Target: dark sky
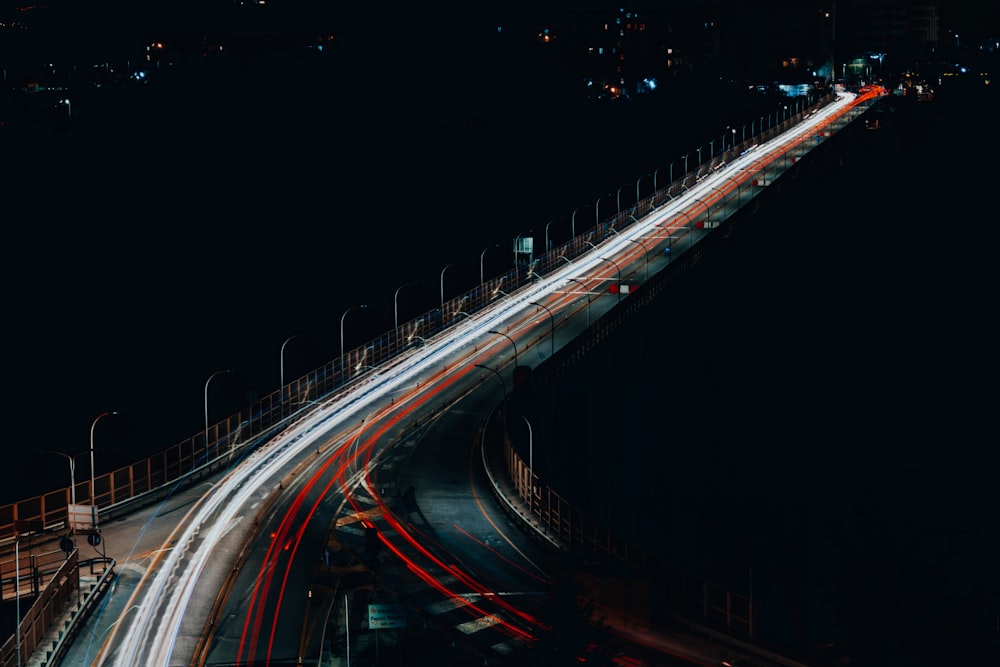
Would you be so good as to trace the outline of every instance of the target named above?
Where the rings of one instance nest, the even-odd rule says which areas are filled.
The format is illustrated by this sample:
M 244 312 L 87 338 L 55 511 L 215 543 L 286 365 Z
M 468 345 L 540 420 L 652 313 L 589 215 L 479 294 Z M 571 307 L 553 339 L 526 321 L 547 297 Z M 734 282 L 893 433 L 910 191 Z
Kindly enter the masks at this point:
M 188 437 L 204 426 L 204 381 L 218 369 L 234 371 L 213 381 L 210 408 L 212 422 L 278 387 L 281 345 L 290 335 L 303 334 L 286 348 L 286 375 L 304 373 L 337 354 L 340 318 L 353 305 L 370 304 L 369 316 L 351 324 L 370 335 L 391 327 L 395 290 L 410 282 L 418 285 L 399 294 L 401 315 L 416 316 L 438 301 L 440 273 L 450 263 L 448 291 L 471 286 L 481 267 L 499 274 L 509 263 L 512 238 L 530 229 L 565 238 L 572 210 L 621 185 L 629 195 L 637 177 L 667 163 L 726 125 L 745 120 L 738 110 L 761 102 L 723 85 L 704 92 L 716 101 L 691 114 L 681 104 L 590 107 L 552 94 L 546 82 L 557 78 L 519 51 L 498 51 L 471 35 L 441 44 L 348 31 L 324 54 L 298 52 L 255 56 L 232 46 L 215 58 L 184 57 L 145 87 L 91 89 L 74 94 L 72 127 L 37 123 L 5 133 L 6 196 L 21 220 L 6 231 L 9 326 L 5 331 L 16 392 L 6 405 L 20 488 L 57 488 L 69 478 L 65 460 L 44 450 L 74 453 L 88 449 L 91 421 L 103 411 L 119 410 L 122 417 L 103 421 L 95 439 L 98 469 L 125 464 Z M 121 62 L 123 52 L 106 49 L 105 59 Z M 23 96 L 7 98 L 11 104 L 29 104 Z M 9 485 L 8 500 L 24 496 Z

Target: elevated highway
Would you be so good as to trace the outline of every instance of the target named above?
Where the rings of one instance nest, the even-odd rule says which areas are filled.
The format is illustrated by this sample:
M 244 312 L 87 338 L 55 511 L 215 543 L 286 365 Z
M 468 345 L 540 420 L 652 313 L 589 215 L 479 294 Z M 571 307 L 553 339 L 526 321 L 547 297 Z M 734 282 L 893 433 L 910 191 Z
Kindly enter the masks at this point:
M 329 366 L 280 390 L 276 398 L 232 422 L 216 425 L 180 467 L 187 471 L 155 489 L 173 488 L 172 493 L 120 493 L 113 479 L 84 490 L 99 508 L 101 538 L 113 575 L 99 597 L 80 599 L 74 627 L 49 647 L 42 636 L 26 654 L 23 635 L 4 645 L 3 664 L 25 664 L 43 655 L 72 664 L 340 664 L 352 642 L 345 631 L 343 651 L 335 651 L 328 620 L 353 603 L 377 604 L 387 585 L 380 572 L 387 562 L 417 588 L 402 594 L 411 615 L 440 625 L 439 631 L 481 662 L 501 661 L 545 643 L 544 595 L 552 585 L 548 556 L 573 541 L 535 518 L 532 496 L 545 484 L 533 474 L 530 452 L 505 470 L 489 466 L 483 443 L 493 411 L 517 381 L 520 366 L 536 367 L 589 328 L 677 258 L 698 248 L 698 241 L 747 204 L 811 150 L 860 115 L 879 95 L 875 92 L 859 96 L 843 95 L 802 110 L 776 131 L 734 144 L 643 200 L 470 293 L 442 301 L 440 308 L 346 354 Z M 20 545 L 29 520 L 40 535 L 60 528 L 43 510 L 38 517 L 17 517 L 15 547 Z M 412 459 L 436 455 L 443 480 L 406 472 Z M 4 594 L 22 595 L 19 553 L 12 579 L 4 568 Z M 678 660 L 706 664 L 719 657 L 676 647 Z M 509 518 L 521 516 L 529 532 L 512 529 Z M 482 430 L 474 444 L 459 435 Z M 272 416 L 264 426 L 252 426 L 264 412 Z M 352 584 L 342 601 L 331 593 L 344 590 Z

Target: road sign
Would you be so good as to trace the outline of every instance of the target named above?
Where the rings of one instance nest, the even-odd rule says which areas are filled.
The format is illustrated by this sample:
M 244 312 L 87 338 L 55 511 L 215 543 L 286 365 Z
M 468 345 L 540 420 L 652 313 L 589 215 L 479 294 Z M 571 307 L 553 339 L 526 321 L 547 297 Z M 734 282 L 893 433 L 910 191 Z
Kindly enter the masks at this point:
M 87 533 L 96 531 L 98 523 L 97 518 L 97 507 L 92 505 L 70 504 L 67 509 L 68 517 L 68 525 L 74 532 L 81 533 Z
M 369 617 L 368 621 L 370 629 L 388 629 L 406 627 L 405 608 L 401 604 L 369 604 L 368 609 Z

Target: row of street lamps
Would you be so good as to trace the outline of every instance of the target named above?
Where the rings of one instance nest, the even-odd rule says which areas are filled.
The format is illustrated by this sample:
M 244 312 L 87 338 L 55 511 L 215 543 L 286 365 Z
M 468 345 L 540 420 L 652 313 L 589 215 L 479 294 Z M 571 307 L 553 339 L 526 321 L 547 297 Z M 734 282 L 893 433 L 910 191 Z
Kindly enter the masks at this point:
M 805 100 L 797 100 L 790 106 L 785 104 L 781 109 L 750 123 L 750 135 L 764 131 L 766 118 L 768 129 L 791 116 L 802 111 Z M 95 502 L 94 430 L 101 418 L 119 413 L 111 411 L 99 414 L 91 424 L 89 453 L 91 478 L 90 489 L 91 504 Z M 208 401 L 209 385 L 213 378 L 223 374 L 230 374 L 231 370 L 219 370 L 209 376 L 204 385 L 205 441 L 207 445 L 209 434 L 209 416 Z M 76 505 L 75 470 L 75 460 L 77 456 L 58 451 L 49 452 L 64 457 L 69 461 L 71 481 L 70 503 Z M 345 349 L 344 325 L 348 314 L 355 310 L 366 311 L 367 304 L 350 306 L 340 317 L 340 356 L 344 357 Z M 280 353 L 280 386 L 285 387 L 285 348 L 291 340 L 304 334 L 293 334 L 282 343 Z M 636 202 L 640 199 L 642 177 L 652 175 L 654 192 L 658 189 L 658 167 L 651 173 L 640 176 L 635 182 Z M 721 135 L 722 151 L 726 150 L 727 137 L 731 137 L 730 149 L 735 150 L 737 130 L 734 126 Z M 416 283 L 406 283 L 395 290 L 393 298 L 394 324 L 398 329 L 399 323 L 398 297 L 402 289 Z M 445 302 L 445 273 L 456 264 L 447 264 L 440 273 L 440 296 L 442 310 Z M 489 250 L 501 247 L 496 244 L 484 249 L 480 255 L 480 284 L 485 282 L 485 256 Z M 714 139 L 696 148 L 698 168 L 702 165 L 702 150 L 707 144 L 710 155 L 714 155 Z M 595 213 L 595 225 L 600 223 L 600 203 L 604 197 L 611 197 L 610 192 L 599 196 L 593 206 Z M 591 204 L 585 204 L 575 208 L 570 217 L 572 237 L 576 237 L 576 213 Z M 554 354 L 554 315 L 543 303 L 531 302 L 547 311 L 550 317 L 552 333 L 551 349 Z M 582 282 L 574 278 L 568 278 L 580 285 L 588 296 L 587 318 L 589 327 L 591 297 L 590 292 Z M 616 267 L 619 287 L 621 283 L 621 267 L 608 257 L 598 257 Z M 618 188 L 616 196 L 617 212 L 621 213 L 621 193 L 624 185 Z M 545 225 L 545 250 L 549 249 L 549 228 L 551 221 Z M 685 173 L 688 172 L 689 153 L 683 156 Z M 673 182 L 673 161 L 669 165 L 669 180 Z M 747 125 L 742 127 L 742 140 L 746 140 Z M 505 336 L 513 342 L 507 334 L 496 331 L 489 332 Z M 594 249 L 598 247 L 588 239 L 587 244 Z M 560 258 L 572 264 L 566 256 L 560 254 Z M 515 365 L 517 365 L 517 352 L 515 343 Z M 646 258 L 648 274 L 648 252 L 644 252 Z M 617 296 L 620 302 L 621 294 L 620 288 Z M 645 245 L 635 240 L 647 251 Z

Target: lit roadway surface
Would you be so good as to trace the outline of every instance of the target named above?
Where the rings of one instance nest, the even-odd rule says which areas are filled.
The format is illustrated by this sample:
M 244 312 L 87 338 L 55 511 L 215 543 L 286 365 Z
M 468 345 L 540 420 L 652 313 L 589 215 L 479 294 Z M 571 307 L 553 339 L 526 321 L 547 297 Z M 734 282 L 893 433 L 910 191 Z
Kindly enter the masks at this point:
M 667 239 L 703 223 L 707 207 L 715 219 L 724 219 L 739 206 L 726 195 L 751 189 L 747 181 L 780 175 L 782 154 L 802 156 L 815 144 L 818 128 L 849 109 L 855 97 L 845 94 L 780 136 L 733 159 L 639 221 L 595 242 L 595 248 L 473 315 L 463 315 L 447 331 L 376 369 L 360 367 L 358 380 L 302 411 L 286 430 L 235 463 L 226 473 L 157 509 L 167 519 L 133 526 L 137 539 L 126 560 L 117 564 L 118 579 L 65 655 L 65 664 L 137 665 L 266 664 L 271 661 L 315 660 L 320 654 L 325 624 L 309 598 L 329 535 L 364 545 L 364 527 L 376 527 L 382 559 L 393 558 L 432 594 L 421 598 L 424 607 L 447 607 L 463 614 L 463 632 L 486 653 L 501 654 L 531 643 L 538 633 L 536 613 L 547 583 L 543 549 L 509 526 L 479 477 L 474 432 L 512 384 L 513 362 L 534 367 L 615 305 L 621 296 L 609 293 L 609 285 L 618 281 L 636 283 L 666 266 L 668 243 L 675 255 L 707 232 L 699 229 L 677 242 Z M 437 447 L 448 453 L 438 460 L 445 496 L 454 491 L 454 502 L 433 503 L 425 478 L 416 483 L 416 505 L 401 502 L 408 458 L 434 457 Z

